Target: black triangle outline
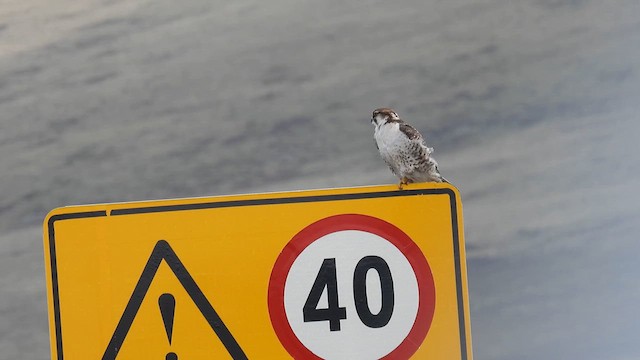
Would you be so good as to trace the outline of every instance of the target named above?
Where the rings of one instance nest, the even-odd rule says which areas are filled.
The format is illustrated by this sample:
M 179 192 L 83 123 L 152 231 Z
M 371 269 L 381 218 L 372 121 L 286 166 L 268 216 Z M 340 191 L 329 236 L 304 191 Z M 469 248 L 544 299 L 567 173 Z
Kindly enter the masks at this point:
M 105 351 L 102 360 L 115 360 L 139 309 L 162 261 L 164 259 L 207 321 L 228 352 L 234 360 L 243 360 L 247 357 L 220 317 L 207 299 L 167 241 L 159 240 L 156 244 L 150 256 L 136 285 L 129 301 Z

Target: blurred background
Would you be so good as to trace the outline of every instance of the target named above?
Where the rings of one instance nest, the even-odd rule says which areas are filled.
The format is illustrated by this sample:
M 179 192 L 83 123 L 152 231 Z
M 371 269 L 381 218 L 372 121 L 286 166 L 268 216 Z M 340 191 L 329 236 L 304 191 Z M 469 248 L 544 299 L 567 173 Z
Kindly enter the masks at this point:
M 0 359 L 48 359 L 49 351 L 41 224 L 47 211 L 63 205 L 283 190 L 369 185 L 397 182 L 375 151 L 370 115 L 375 107 L 390 106 L 425 135 L 445 176 L 461 190 L 464 205 L 474 352 L 476 359 L 640 359 L 640 261 L 640 199 L 636 192 L 640 185 L 640 5 L 639 1 L 541 0 L 502 0 L 314 1 L 202 0 L 76 1 L 2 0 L 0 4 Z

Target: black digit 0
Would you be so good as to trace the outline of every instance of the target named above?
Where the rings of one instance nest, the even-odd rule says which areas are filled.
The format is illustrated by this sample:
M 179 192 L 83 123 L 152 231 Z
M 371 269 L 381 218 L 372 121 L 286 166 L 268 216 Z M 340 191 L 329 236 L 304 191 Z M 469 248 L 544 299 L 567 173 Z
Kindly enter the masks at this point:
M 340 320 L 346 319 L 346 307 L 339 307 L 339 302 L 337 288 L 336 263 L 335 258 L 329 258 L 324 260 L 317 275 L 307 299 L 303 307 L 303 322 L 324 321 L 329 321 L 330 331 L 340 331 Z M 328 308 L 322 309 L 318 309 L 317 307 L 325 287 L 327 288 Z
M 394 307 L 394 290 L 393 281 L 390 269 L 385 260 L 377 256 L 366 256 L 359 261 L 355 269 L 353 279 L 353 288 L 355 304 L 358 316 L 365 325 L 372 328 L 378 328 L 386 326 L 389 322 L 392 316 Z M 368 302 L 367 293 L 366 277 L 369 270 L 375 269 L 380 279 L 382 303 L 380 311 L 376 314 L 371 313 Z

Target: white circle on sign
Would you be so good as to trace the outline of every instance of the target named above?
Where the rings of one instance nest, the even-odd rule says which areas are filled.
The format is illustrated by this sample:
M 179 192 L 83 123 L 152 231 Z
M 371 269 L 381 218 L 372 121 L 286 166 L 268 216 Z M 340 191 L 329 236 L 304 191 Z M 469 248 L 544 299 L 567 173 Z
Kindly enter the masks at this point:
M 397 247 L 386 239 L 376 234 L 359 230 L 344 230 L 330 233 L 320 237 L 304 249 L 293 262 L 286 278 L 284 289 L 284 308 L 289 325 L 300 342 L 310 351 L 317 356 L 324 359 L 379 359 L 390 353 L 402 343 L 411 331 L 417 316 L 419 304 L 419 291 L 417 278 L 409 261 Z M 387 323 L 377 328 L 366 326 L 357 312 L 354 296 L 354 274 L 358 263 L 365 257 L 378 257 L 386 263 L 390 272 L 393 284 L 393 310 Z M 346 318 L 339 320 L 339 330 L 331 331 L 329 320 L 321 321 L 304 321 L 303 308 L 309 297 L 313 286 L 325 259 L 333 259 L 337 284 L 338 306 L 346 310 Z M 381 275 L 376 269 L 370 268 L 366 273 L 366 303 L 358 306 L 367 306 L 370 314 L 375 315 L 381 312 L 383 304 L 382 298 L 383 294 Z M 316 305 L 318 309 L 325 309 L 329 307 L 328 287 L 325 286 Z

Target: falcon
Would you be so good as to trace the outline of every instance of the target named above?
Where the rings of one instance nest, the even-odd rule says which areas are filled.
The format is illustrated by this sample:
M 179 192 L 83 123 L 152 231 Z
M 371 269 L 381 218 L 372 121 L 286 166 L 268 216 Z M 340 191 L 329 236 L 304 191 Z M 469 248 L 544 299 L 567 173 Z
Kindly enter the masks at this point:
M 413 127 L 401 119 L 393 109 L 387 108 L 379 108 L 374 110 L 371 122 L 375 126 L 374 135 L 376 145 L 382 158 L 389 167 L 393 174 L 400 178 L 399 189 L 402 189 L 404 185 L 417 182 L 449 182 L 439 173 L 437 161 L 431 156 L 433 148 L 427 146 L 421 134 Z

